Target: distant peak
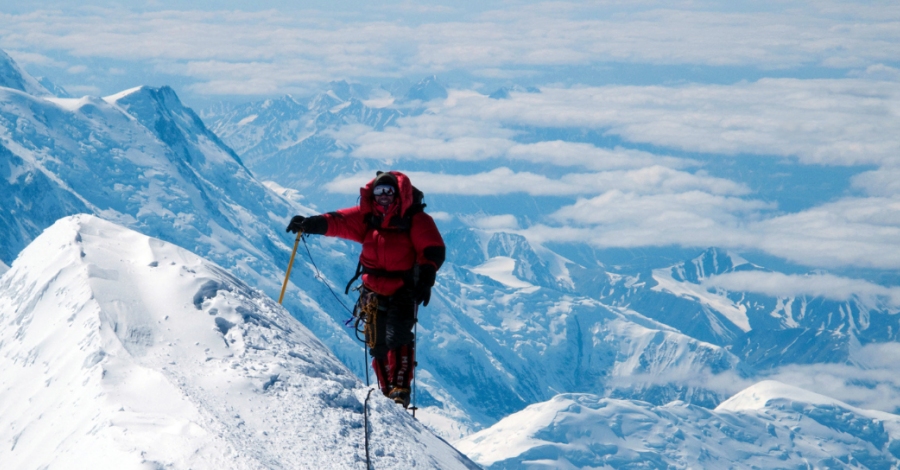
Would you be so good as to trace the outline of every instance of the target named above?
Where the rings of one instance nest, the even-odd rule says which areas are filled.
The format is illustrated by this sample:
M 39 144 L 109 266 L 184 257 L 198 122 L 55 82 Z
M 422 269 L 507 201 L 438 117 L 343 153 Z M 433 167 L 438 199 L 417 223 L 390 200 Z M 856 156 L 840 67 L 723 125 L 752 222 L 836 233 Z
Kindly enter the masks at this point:
M 763 269 L 750 263 L 740 255 L 718 247 L 711 247 L 692 259 L 679 263 L 670 268 L 674 279 L 681 281 L 687 281 L 695 283 L 699 283 L 702 279 L 735 271 Z
M 38 82 L 54 96 L 61 98 L 72 98 L 73 96 L 63 87 L 58 85 L 51 80 L 47 77 L 34 77 Z
M 836 406 L 847 409 L 855 409 L 855 408 L 839 400 L 832 398 L 788 384 L 773 380 L 763 380 L 744 389 L 719 405 L 715 411 L 734 411 L 757 410 L 764 408 L 773 400 L 780 400 L 824 406 Z
M 440 83 L 435 75 L 433 75 L 422 80 L 412 87 L 410 89 L 404 98 L 408 101 L 416 101 L 416 100 L 425 102 L 437 99 L 446 99 L 448 95 L 446 88 Z
M 179 112 L 185 110 L 185 108 L 174 90 L 170 86 L 154 87 L 144 85 L 132 88 L 104 98 L 106 102 L 117 105 L 129 110 L 133 114 L 137 113 L 145 117 L 150 115 L 154 115 L 164 110 Z
M 540 93 L 539 89 L 535 87 L 524 87 L 517 85 L 511 86 L 506 86 L 499 88 L 493 92 L 488 95 L 489 98 L 496 99 L 510 99 L 510 92 L 525 93 Z
M 125 97 L 139 92 L 147 86 L 138 86 L 133 88 L 125 90 L 115 94 L 104 97 L 103 99 L 109 103 L 112 104 Z
M 33 77 L 26 72 L 4 51 L 0 49 L 0 87 L 4 87 L 13 89 L 27 93 L 33 96 L 52 96 L 52 94 Z

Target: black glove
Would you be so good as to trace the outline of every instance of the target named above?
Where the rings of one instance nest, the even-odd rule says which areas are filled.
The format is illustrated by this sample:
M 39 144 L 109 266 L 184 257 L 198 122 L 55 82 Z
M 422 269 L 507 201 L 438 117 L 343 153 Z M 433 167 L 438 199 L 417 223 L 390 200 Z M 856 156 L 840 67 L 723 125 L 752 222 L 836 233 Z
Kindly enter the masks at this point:
M 416 303 L 427 307 L 431 296 L 431 291 L 436 279 L 436 268 L 430 264 L 421 264 L 419 266 L 418 279 L 416 284 L 415 293 Z
M 299 231 L 308 234 L 313 234 L 322 235 L 326 233 L 328 229 L 327 219 L 323 216 L 320 215 L 308 217 L 297 215 L 292 218 L 286 229 L 287 232 L 297 233 Z

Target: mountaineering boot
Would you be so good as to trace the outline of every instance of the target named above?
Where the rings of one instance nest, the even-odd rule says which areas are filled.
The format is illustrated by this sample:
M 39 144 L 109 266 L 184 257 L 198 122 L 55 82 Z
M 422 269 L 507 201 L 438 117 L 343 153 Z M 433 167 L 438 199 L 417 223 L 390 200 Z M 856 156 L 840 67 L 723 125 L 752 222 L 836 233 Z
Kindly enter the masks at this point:
M 372 362 L 372 366 L 374 370 L 381 390 L 384 395 L 388 396 L 393 387 L 389 377 L 388 363 L 387 365 L 384 360 L 373 358 Z
M 388 397 L 392 399 L 396 403 L 402 405 L 405 409 L 409 407 L 410 401 L 410 389 L 408 388 L 396 387 L 389 393 Z
M 405 408 L 409 406 L 410 398 L 410 385 L 412 380 L 415 363 L 415 351 L 414 344 L 408 344 L 389 350 L 387 356 L 387 362 L 392 388 L 388 396 Z

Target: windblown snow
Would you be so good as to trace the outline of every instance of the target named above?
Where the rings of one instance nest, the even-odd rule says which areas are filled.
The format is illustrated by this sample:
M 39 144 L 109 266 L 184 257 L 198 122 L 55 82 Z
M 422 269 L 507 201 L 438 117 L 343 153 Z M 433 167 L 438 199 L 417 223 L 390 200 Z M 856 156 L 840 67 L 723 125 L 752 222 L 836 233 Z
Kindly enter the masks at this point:
M 304 327 L 276 303 L 216 265 L 175 246 L 86 214 L 58 220 L 23 251 L 0 281 L 0 460 L 3 468 L 117 469 L 140 468 L 250 469 L 267 468 L 365 468 L 364 415 L 367 388 Z M 368 402 L 372 461 L 374 468 L 474 468 L 473 464 L 380 394 L 374 392 Z

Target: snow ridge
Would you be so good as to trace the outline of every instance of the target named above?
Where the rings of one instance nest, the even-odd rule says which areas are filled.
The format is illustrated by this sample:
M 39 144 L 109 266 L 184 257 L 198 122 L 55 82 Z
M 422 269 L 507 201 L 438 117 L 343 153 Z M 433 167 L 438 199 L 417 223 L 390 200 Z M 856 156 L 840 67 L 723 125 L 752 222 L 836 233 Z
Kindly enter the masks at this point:
M 367 389 L 320 341 L 276 303 L 216 265 L 175 246 L 86 214 L 61 219 L 24 249 L 0 284 L 0 397 L 0 459 L 7 468 L 236 468 L 352 468 L 364 466 L 363 407 Z M 377 468 L 474 468 L 473 464 L 384 397 L 375 393 L 369 402 L 372 449 Z

